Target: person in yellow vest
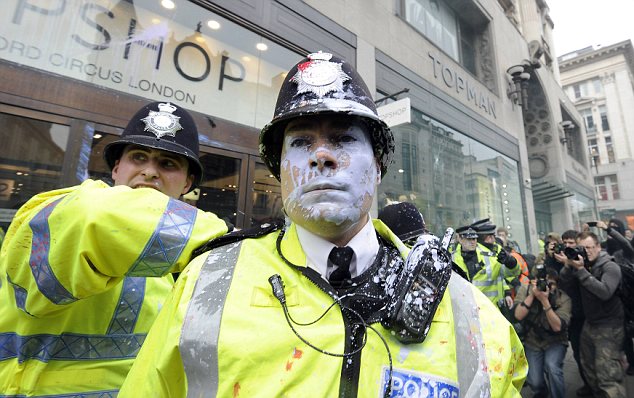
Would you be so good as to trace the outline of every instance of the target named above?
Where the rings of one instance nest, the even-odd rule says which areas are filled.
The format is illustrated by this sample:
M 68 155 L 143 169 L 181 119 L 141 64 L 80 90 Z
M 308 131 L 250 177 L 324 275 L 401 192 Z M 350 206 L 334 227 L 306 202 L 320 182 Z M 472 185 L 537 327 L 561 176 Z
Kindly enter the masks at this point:
M 310 54 L 291 69 L 282 84 L 273 119 L 260 133 L 260 153 L 270 172 L 280 180 L 286 220 L 278 226 L 263 226 L 251 235 L 206 246 L 211 249 L 193 260 L 181 275 L 122 388 L 119 397 L 283 397 L 326 397 L 469 396 L 518 397 L 528 368 L 521 344 L 511 326 L 479 291 L 451 272 L 451 262 L 447 250 L 451 232 L 436 247 L 437 238 L 417 243 L 411 251 L 380 221 L 369 217 L 377 185 L 387 172 L 395 146 L 392 132 L 379 118 L 369 90 L 351 64 L 333 55 L 321 52 Z
M 469 280 L 496 305 L 511 308 L 513 304 L 507 279 L 515 278 L 520 270 L 514 258 L 510 256 L 495 243 L 495 225 L 486 220 L 482 220 L 471 225 L 459 228 L 455 231 L 459 234 L 460 243 L 453 255 L 453 261 L 467 276 Z
M 167 295 L 173 286 L 173 277 L 167 273 L 181 270 L 191 259 L 193 250 L 208 240 L 227 232 L 227 226 L 214 215 L 196 209 L 177 199 L 202 181 L 202 169 L 198 156 L 198 134 L 194 121 L 187 111 L 171 104 L 154 102 L 142 107 L 132 118 L 120 137 L 106 146 L 104 154 L 114 182 L 112 187 L 102 181 L 86 180 L 81 185 L 38 194 L 19 209 L 7 232 L 0 256 L 0 396 L 23 397 L 115 397 Z
M 507 253 L 514 257 L 520 269 L 520 274 L 509 282 L 511 289 L 511 297 L 514 299 L 520 285 L 528 285 L 530 282 L 530 273 L 528 264 L 522 255 L 518 251 L 519 247 L 516 242 L 510 240 L 506 228 L 500 227 L 497 231 L 496 241 Z

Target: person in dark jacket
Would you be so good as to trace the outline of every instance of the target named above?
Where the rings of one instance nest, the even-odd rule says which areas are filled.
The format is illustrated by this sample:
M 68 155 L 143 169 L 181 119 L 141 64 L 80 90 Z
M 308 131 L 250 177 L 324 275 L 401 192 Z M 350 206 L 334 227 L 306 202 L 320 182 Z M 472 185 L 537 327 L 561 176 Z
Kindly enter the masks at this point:
M 624 312 L 622 303 L 616 292 L 619 286 L 621 278 L 621 269 L 614 261 L 612 257 L 602 250 L 597 235 L 591 232 L 583 232 L 577 236 L 577 243 L 585 249 L 586 258 L 579 254 L 575 260 L 567 259 L 561 273 L 561 281 L 575 279 L 579 280 L 582 303 L 585 317 L 585 322 L 582 330 L 580 346 L 582 368 L 592 392 L 595 397 L 604 397 L 625 398 L 626 394 L 624 382 L 624 373 L 620 361 L 624 336 Z
M 571 300 L 562 290 L 557 288 L 558 274 L 554 269 L 545 269 L 545 276 L 536 270 L 530 284 L 521 286 L 514 301 L 515 305 L 514 314 L 516 319 L 522 322 L 525 333 L 523 340 L 526 354 L 529 364 L 527 383 L 535 393 L 534 397 L 565 398 L 565 387 L 563 365 L 567 349 L 567 327 L 571 314 Z
M 597 227 L 606 231 L 608 236 L 605 242 L 605 247 L 607 252 L 614 256 L 615 261 L 622 267 L 634 267 L 634 249 L 630 241 L 624 236 L 625 232 L 625 228 L 623 222 L 617 219 L 611 219 L 607 224 L 602 221 L 597 221 Z M 627 375 L 634 375 L 634 347 L 632 339 L 634 338 L 634 315 L 634 308 L 624 308 L 625 312 L 625 330 L 626 334 L 624 342 L 624 349 L 629 365 L 626 371 Z
M 568 336 L 573 353 L 573 356 L 577 365 L 580 376 L 582 378 L 584 385 L 576 391 L 578 396 L 591 396 L 592 392 L 585 378 L 581 364 L 580 355 L 580 344 L 581 334 L 585 318 L 581 301 L 580 285 L 578 279 L 572 279 L 564 283 L 560 283 L 560 289 L 564 291 L 571 298 L 572 306 L 572 311 L 568 331 Z M 567 230 L 561 236 L 562 244 L 567 248 L 576 248 L 578 231 L 574 230 Z M 566 261 L 566 255 L 561 251 L 554 254 L 554 258 L 563 265 Z
M 396 234 L 398 238 L 410 248 L 415 244 L 417 239 L 420 235 L 428 233 L 425 224 L 423 216 L 413 203 L 405 202 L 391 204 L 383 208 L 378 214 L 378 218 L 386 224 L 390 230 Z
M 544 253 L 540 254 L 536 262 L 537 263 L 543 263 L 547 269 L 553 269 L 559 273 L 564 265 L 562 261 L 556 259 L 555 254 L 560 253 L 559 248 L 562 243 L 562 240 L 560 235 L 554 232 L 550 232 L 547 236 L 545 242 Z

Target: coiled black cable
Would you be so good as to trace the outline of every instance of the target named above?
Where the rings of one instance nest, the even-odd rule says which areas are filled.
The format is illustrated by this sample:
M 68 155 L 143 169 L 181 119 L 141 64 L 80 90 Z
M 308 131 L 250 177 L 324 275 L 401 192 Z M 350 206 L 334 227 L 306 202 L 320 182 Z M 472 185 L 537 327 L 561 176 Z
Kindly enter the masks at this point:
M 273 294 L 278 300 L 282 306 L 287 323 L 296 336 L 306 345 L 323 354 L 335 357 L 348 357 L 359 353 L 365 346 L 367 342 L 367 329 L 372 330 L 381 340 L 388 354 L 389 366 L 389 370 L 387 384 L 385 388 L 384 397 L 389 398 L 391 394 L 393 367 L 392 356 L 388 345 L 384 337 L 372 326 L 366 323 L 362 316 L 356 311 L 342 304 L 340 297 L 335 297 L 333 302 L 316 320 L 306 323 L 296 322 L 290 314 L 287 307 L 283 281 L 279 274 L 273 274 L 268 280 L 271 285 Z M 308 326 L 316 323 L 322 319 L 336 304 L 340 305 L 342 311 L 347 311 L 357 317 L 361 321 L 358 323 L 353 323 L 353 326 L 363 326 L 363 338 L 359 347 L 349 352 L 339 353 L 335 353 L 324 350 L 314 345 L 301 336 L 298 331 L 294 328 L 293 324 L 301 326 Z

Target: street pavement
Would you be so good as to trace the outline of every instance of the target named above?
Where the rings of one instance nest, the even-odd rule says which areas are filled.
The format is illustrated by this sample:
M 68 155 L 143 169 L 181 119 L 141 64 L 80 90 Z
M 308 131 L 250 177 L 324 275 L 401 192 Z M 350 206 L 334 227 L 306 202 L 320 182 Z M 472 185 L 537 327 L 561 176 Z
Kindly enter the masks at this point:
M 566 386 L 566 398 L 577 398 L 576 391 L 577 389 L 582 387 L 583 383 L 578 371 L 576 363 L 573 358 L 571 349 L 569 346 L 564 363 L 564 378 Z M 634 398 L 634 376 L 626 376 L 626 381 L 627 395 L 625 396 Z M 529 387 L 525 386 L 522 391 L 521 394 L 523 398 L 533 398 L 533 393 Z

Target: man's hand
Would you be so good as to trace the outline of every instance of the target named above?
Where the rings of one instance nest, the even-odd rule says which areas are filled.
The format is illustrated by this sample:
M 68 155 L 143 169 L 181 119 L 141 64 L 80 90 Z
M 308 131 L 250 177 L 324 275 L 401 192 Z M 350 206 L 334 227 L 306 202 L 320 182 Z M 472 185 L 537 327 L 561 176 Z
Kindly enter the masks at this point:
M 550 292 L 550 287 L 549 289 L 548 285 L 546 291 L 541 291 L 543 290 L 538 289 L 536 285 L 534 285 L 532 290 L 535 297 L 539 302 L 543 304 L 548 303 L 549 294 Z
M 571 260 L 569 261 L 572 268 L 576 269 L 577 270 L 584 268 L 584 260 L 582 256 L 580 254 L 575 260 Z
M 597 221 L 596 227 L 597 226 L 599 228 L 604 230 L 607 231 L 608 227 L 608 225 L 603 221 Z
M 505 264 L 508 258 L 508 255 L 504 249 L 501 249 L 497 256 L 498 263 Z
M 517 262 L 517 260 L 504 249 L 503 249 L 498 253 L 497 258 L 498 262 L 505 265 L 508 268 L 512 268 L 516 266 Z
M 556 260 L 566 266 L 570 265 L 569 264 L 568 257 L 567 259 L 566 255 L 562 252 L 558 253 L 554 253 L 553 255 Z
M 505 296 L 505 303 L 508 308 L 512 308 L 513 304 L 513 298 L 510 296 Z

